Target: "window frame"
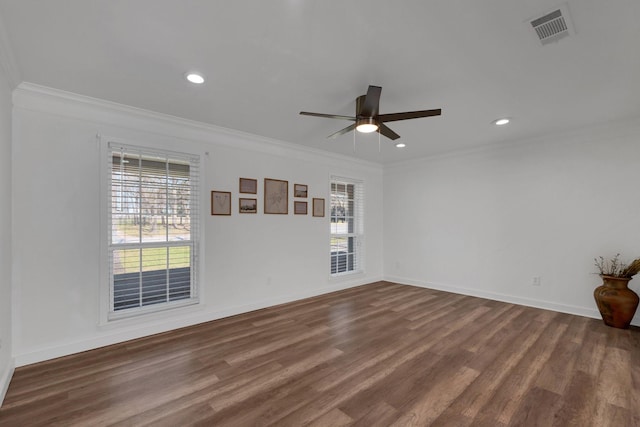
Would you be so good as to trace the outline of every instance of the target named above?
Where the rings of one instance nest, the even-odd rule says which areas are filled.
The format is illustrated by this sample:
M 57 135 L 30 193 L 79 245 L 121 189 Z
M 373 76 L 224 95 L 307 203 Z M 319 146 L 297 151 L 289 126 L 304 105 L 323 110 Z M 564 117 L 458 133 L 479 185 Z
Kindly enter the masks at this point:
M 201 184 L 203 176 L 201 168 L 201 155 L 194 152 L 178 152 L 167 149 L 109 139 L 103 140 L 98 136 L 100 142 L 101 174 L 101 227 L 102 231 L 101 260 L 100 325 L 107 325 L 116 320 L 132 319 L 200 304 L 201 294 L 200 287 L 201 267 L 200 262 L 202 213 L 200 204 L 201 200 Z M 191 223 L 188 240 L 174 241 L 168 239 L 160 242 L 114 243 L 112 228 L 113 223 L 112 200 L 112 158 L 114 151 L 120 148 L 145 157 L 165 157 L 168 163 L 174 162 L 189 163 L 189 216 Z M 126 309 L 114 310 L 113 261 L 113 250 L 152 248 L 167 248 L 167 252 L 176 247 L 189 247 L 189 283 L 190 289 L 188 298 L 171 301 L 168 293 L 165 301 Z M 167 267 L 167 275 L 172 270 Z M 143 269 L 140 265 L 141 278 Z
M 365 238 L 364 229 L 364 207 L 365 203 L 364 190 L 364 181 L 335 175 L 331 175 L 329 184 L 330 250 L 330 266 L 329 270 L 331 278 L 337 278 L 351 275 L 364 273 L 365 269 L 365 247 L 364 242 Z M 334 185 L 353 185 L 353 205 L 350 214 L 338 215 L 333 211 L 334 199 Z M 334 241 L 335 238 L 342 239 L 353 239 L 353 249 L 347 248 L 346 261 L 346 270 L 341 270 L 339 266 L 339 260 L 333 255 Z M 349 219 L 352 223 L 347 226 L 347 232 L 338 232 L 334 222 L 337 218 L 344 219 L 347 224 Z M 349 268 L 349 254 L 353 254 L 353 259 L 351 268 Z

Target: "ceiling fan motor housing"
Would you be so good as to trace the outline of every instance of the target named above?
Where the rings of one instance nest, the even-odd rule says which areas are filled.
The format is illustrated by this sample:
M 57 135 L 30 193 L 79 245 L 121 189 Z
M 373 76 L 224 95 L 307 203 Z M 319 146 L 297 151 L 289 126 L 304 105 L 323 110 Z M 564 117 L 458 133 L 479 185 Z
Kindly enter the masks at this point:
M 362 108 L 366 99 L 366 95 L 360 95 L 356 100 L 356 129 L 360 132 L 365 133 L 369 133 L 377 131 L 379 127 L 379 123 L 377 121 L 374 116 L 362 115 Z
M 367 95 L 362 95 L 356 98 L 356 116 L 358 116 L 359 118 L 366 96 Z

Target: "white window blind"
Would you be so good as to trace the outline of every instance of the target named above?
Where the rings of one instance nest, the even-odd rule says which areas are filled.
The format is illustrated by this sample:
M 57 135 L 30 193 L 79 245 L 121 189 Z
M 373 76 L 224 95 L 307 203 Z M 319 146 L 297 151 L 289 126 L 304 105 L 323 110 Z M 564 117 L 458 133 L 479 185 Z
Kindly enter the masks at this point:
M 331 256 L 331 262 L 330 271 L 333 276 L 347 273 L 361 272 L 364 268 L 364 229 L 363 225 L 364 209 L 364 185 L 362 181 L 332 176 L 331 181 L 331 242 L 330 246 Z
M 110 318 L 195 303 L 198 299 L 197 278 L 199 215 L 199 158 L 193 155 L 146 149 L 109 142 L 108 158 L 109 184 L 110 189 L 108 206 L 109 230 Z

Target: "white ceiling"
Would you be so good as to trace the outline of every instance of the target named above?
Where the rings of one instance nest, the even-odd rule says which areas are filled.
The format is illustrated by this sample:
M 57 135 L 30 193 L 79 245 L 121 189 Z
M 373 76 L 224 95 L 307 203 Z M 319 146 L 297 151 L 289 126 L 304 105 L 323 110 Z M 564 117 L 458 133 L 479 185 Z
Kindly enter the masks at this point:
M 526 22 L 564 4 L 547 0 L 403 0 L 329 0 L 323 1 L 301 0 L 0 0 L 0 14 L 21 80 L 68 91 L 385 164 L 423 156 L 534 137 L 620 119 L 640 117 L 640 0 L 572 0 L 567 3 L 576 34 L 543 48 Z M 325 138 L 350 122 L 301 116 L 300 110 L 353 116 L 356 97 L 365 93 L 369 84 L 382 86 L 380 113 L 442 108 L 443 116 L 388 123 L 408 146 L 399 150 L 384 136 L 379 154 L 377 134 L 358 134 L 354 154 L 352 132 L 331 141 Z M 197 69 L 208 78 L 205 84 L 198 87 L 183 80 L 184 72 Z M 491 125 L 491 121 L 504 115 L 514 118 L 511 124 L 501 128 Z

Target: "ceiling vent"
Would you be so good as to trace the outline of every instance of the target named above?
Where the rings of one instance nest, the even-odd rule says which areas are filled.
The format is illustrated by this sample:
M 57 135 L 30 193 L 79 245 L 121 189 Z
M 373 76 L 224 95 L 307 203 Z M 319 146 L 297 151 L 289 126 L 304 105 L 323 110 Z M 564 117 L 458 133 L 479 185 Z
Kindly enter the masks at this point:
M 557 41 L 574 33 L 566 4 L 563 5 L 563 6 L 541 16 L 531 20 L 529 22 L 541 44 L 544 45 Z

